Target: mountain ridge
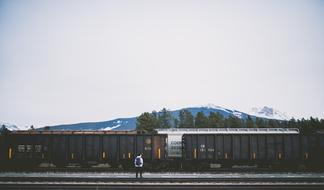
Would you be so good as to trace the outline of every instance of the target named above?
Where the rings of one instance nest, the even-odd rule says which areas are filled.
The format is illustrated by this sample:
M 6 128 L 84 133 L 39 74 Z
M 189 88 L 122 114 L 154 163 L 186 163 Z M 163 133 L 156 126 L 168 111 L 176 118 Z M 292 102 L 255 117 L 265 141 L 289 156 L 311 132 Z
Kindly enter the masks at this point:
M 5 129 L 3 128 L 5 128 L 11 131 L 16 130 L 20 130 L 16 125 L 8 123 L 2 122 L 0 122 L 0 129 L 1 131 Z
M 111 130 L 119 131 L 123 130 L 127 130 L 127 131 L 136 129 L 136 117 L 132 117 L 128 118 L 119 118 L 111 120 L 106 121 L 92 122 L 87 122 L 71 124 L 68 124 L 49 126 L 41 128 L 38 128 L 38 130 L 94 130 L 98 130 L 102 131 Z M 204 106 L 190 107 L 174 110 L 170 112 L 173 117 L 178 118 L 180 110 L 188 110 L 194 117 L 198 112 L 202 112 L 207 115 L 212 112 L 221 114 L 222 116 L 226 118 L 230 116 L 234 116 L 244 120 L 250 117 L 253 119 L 259 118 L 268 119 L 273 119 L 277 118 L 275 117 L 271 118 L 269 114 L 267 117 L 260 117 L 240 111 L 234 109 L 230 109 L 224 108 L 220 106 L 216 106 L 211 104 Z M 286 119 L 275 119 L 277 120 L 288 120 Z M 271 113 L 277 113 L 276 111 Z M 265 106 L 267 108 L 271 108 L 266 106 Z

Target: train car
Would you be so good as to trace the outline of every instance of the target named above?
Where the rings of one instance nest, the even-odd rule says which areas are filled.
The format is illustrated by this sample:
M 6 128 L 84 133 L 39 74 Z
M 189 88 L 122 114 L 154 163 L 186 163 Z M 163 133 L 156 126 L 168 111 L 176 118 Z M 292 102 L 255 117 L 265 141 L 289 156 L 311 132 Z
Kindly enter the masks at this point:
M 139 134 L 135 131 L 130 132 L 112 131 L 15 131 L 1 136 L 0 141 L 3 162 L 8 167 L 14 168 L 27 167 L 35 167 L 43 163 L 49 163 L 54 166 L 61 167 L 69 165 L 76 165 L 88 167 L 92 165 L 104 164 L 108 164 L 112 167 L 132 167 L 134 158 L 139 154 L 142 153 L 146 164 L 162 161 L 166 158 L 166 144 L 167 140 L 166 135 L 152 134 Z
M 183 146 L 183 159 L 192 165 L 192 162 L 199 162 L 203 167 L 205 162 L 208 167 L 211 163 L 216 163 L 224 167 L 229 167 L 233 165 L 250 165 L 265 166 L 295 167 L 298 165 L 305 165 L 319 163 L 317 159 L 321 159 L 324 157 L 315 152 L 324 152 L 322 151 L 315 151 L 322 148 L 323 141 L 322 136 L 316 135 L 311 135 L 307 136 L 300 134 L 298 129 L 279 129 L 274 128 L 268 129 L 250 129 L 244 128 L 234 129 L 232 128 L 228 129 L 224 128 L 222 129 L 213 129 L 209 131 L 194 133 L 195 132 L 184 134 L 182 140 Z

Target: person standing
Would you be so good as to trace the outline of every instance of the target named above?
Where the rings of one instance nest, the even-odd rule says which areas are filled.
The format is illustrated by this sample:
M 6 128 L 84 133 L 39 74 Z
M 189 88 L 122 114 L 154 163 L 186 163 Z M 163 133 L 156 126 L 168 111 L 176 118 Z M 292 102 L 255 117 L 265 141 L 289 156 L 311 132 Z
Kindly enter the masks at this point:
M 138 178 L 138 174 L 140 174 L 140 178 L 142 178 L 143 166 L 144 162 L 142 156 L 142 154 L 140 154 L 135 158 L 134 162 L 136 173 L 136 178 Z

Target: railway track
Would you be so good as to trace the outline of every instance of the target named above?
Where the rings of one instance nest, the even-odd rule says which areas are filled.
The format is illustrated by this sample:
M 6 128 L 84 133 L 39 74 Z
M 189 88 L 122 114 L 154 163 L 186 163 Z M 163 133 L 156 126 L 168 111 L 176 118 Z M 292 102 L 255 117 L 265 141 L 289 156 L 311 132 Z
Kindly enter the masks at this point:
M 7 189 L 20 190 L 24 189 L 28 190 L 33 189 L 131 189 L 205 189 L 324 189 L 324 173 L 217 173 L 145 173 L 144 178 L 140 179 L 134 178 L 134 173 L 79 173 L 53 172 L 28 173 L 18 172 L 19 173 L 8 172 L 10 173 L 0 172 L 0 189 Z
M 262 189 L 270 190 L 287 189 L 291 190 L 310 189 L 319 190 L 324 188 L 323 184 L 305 184 L 275 183 L 266 184 L 262 183 L 249 183 L 245 184 L 239 183 L 228 184 L 224 183 L 202 183 L 198 184 L 192 183 L 193 184 L 175 183 L 139 183 L 137 184 L 131 183 L 84 183 L 76 182 L 77 183 L 30 183 L 8 184 L 0 184 L 0 189 L 13 190 L 34 190 L 45 189 L 49 190 L 56 189 L 62 190 L 69 189 L 98 190 L 127 189 L 143 190 L 144 189 L 165 190 L 163 189 L 174 190 L 178 189 L 195 190 L 215 189 L 222 190 L 233 190 L 237 189 L 244 190 L 258 190 Z
M 56 183 L 61 182 L 68 183 L 72 182 L 89 183 L 311 183 L 324 184 L 324 178 L 317 178 L 293 177 L 289 177 L 283 178 L 285 177 L 275 178 L 254 178 L 256 177 L 248 178 L 239 178 L 235 177 L 231 178 L 227 177 L 221 178 L 222 177 L 214 178 L 195 178 L 191 177 L 185 178 L 144 178 L 138 179 L 134 178 L 114 177 L 116 178 L 98 177 L 0 177 L 0 183 L 9 182 L 13 183 L 30 182 L 36 183 L 41 182 Z

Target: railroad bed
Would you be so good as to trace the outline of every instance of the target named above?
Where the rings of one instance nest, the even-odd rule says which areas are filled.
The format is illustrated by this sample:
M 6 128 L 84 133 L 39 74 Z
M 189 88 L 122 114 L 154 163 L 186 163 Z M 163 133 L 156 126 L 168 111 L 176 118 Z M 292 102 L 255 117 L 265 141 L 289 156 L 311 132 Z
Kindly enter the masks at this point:
M 17 172 L 2 172 L 0 175 L 0 182 L 6 182 L 10 181 L 15 182 L 31 182 L 35 181 L 40 182 L 69 182 L 73 181 L 88 182 L 159 182 L 181 182 L 185 183 L 188 182 L 192 183 L 207 182 L 230 182 L 234 181 L 251 182 L 273 182 L 271 181 L 280 182 L 313 182 L 324 183 L 324 173 L 229 173 L 225 172 L 221 173 L 152 173 L 144 172 L 142 179 L 135 179 L 135 173 L 114 173 L 102 172 L 98 173 L 90 172 L 23 172 L 15 173 Z
M 324 189 L 324 173 L 225 173 L 144 173 L 142 179 L 136 179 L 134 173 L 107 173 L 103 172 L 99 173 L 88 172 L 82 173 L 60 172 L 46 172 L 38 173 L 34 172 L 28 173 L 2 172 L 0 175 L 0 189 L 86 189 L 136 189 Z

